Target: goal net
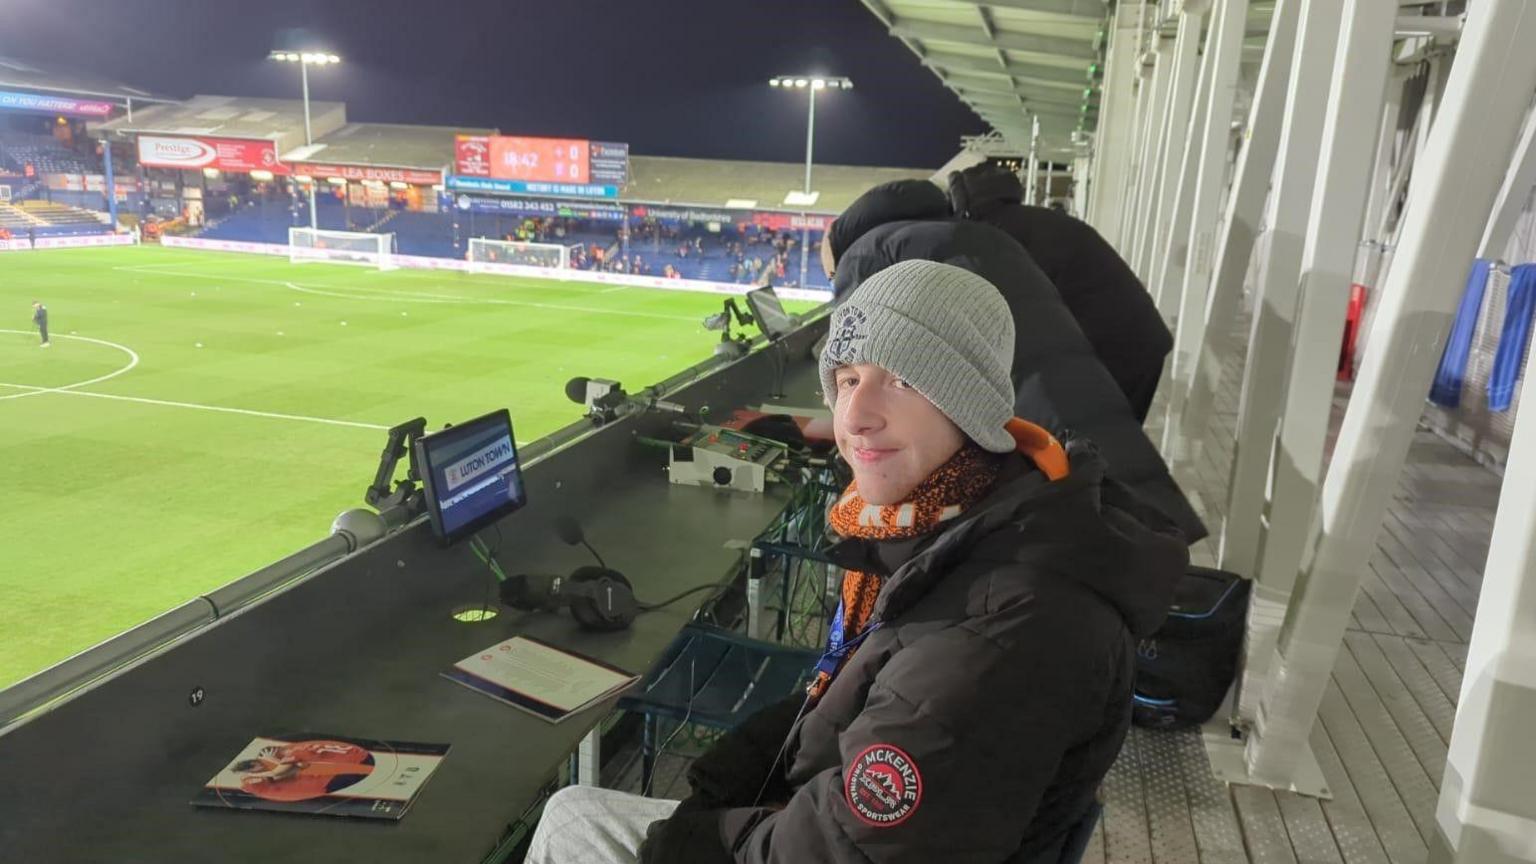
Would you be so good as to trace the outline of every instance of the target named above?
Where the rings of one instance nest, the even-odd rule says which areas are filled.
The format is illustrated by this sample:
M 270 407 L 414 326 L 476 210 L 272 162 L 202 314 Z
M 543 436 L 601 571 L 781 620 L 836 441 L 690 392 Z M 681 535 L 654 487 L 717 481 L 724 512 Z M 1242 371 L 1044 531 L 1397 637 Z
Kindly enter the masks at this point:
M 289 250 L 291 263 L 320 262 L 355 264 L 376 267 L 382 270 L 394 269 L 395 237 L 393 233 L 368 233 L 294 227 L 289 229 Z
M 469 240 L 468 261 L 472 272 L 484 272 L 489 268 L 485 265 L 517 265 L 550 268 L 569 268 L 573 250 L 579 248 L 579 244 L 570 245 L 542 243 L 503 241 L 483 238 L 473 238 Z

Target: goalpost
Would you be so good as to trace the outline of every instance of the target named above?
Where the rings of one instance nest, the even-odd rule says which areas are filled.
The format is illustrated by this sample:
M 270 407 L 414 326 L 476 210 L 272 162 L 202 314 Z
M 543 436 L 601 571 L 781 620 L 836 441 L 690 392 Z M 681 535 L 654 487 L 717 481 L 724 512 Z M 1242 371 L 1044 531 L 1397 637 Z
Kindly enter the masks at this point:
M 394 258 L 396 247 L 394 233 L 373 233 L 291 227 L 289 231 L 289 251 L 291 263 L 322 262 L 352 264 L 376 267 L 382 270 L 396 269 Z
M 580 244 L 565 245 L 561 244 L 503 241 L 484 238 L 470 238 L 467 258 L 472 272 L 486 272 L 489 268 L 485 265 L 518 265 L 551 268 L 569 268 L 573 251 L 580 248 Z

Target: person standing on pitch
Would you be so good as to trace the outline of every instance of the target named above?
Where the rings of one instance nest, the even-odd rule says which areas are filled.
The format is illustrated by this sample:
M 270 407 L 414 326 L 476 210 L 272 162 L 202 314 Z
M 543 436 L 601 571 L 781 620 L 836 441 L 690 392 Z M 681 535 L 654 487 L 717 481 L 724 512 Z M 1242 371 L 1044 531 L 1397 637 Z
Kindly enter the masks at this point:
M 33 305 L 34 311 L 32 320 L 34 325 L 38 327 L 41 339 L 41 347 L 46 348 L 50 346 L 50 342 L 48 332 L 48 315 L 47 308 L 39 301 L 34 301 Z

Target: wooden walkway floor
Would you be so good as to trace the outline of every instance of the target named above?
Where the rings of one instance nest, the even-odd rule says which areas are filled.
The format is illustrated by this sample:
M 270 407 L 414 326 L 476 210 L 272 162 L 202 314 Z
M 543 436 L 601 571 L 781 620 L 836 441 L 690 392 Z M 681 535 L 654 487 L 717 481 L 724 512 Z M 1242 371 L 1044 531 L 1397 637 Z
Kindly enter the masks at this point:
M 1213 778 L 1199 731 L 1159 732 L 1134 729 L 1102 790 L 1106 811 L 1085 861 L 1096 864 L 1423 864 L 1433 820 L 1501 478 L 1426 430 L 1417 435 L 1310 740 L 1334 799 L 1327 801 L 1251 787 L 1229 787 Z M 1194 489 L 1214 531 L 1219 527 L 1236 420 L 1239 372 L 1229 371 L 1217 400 Z M 687 747 L 663 755 L 651 795 L 686 796 Z M 639 791 L 638 764 L 622 759 L 606 785 Z M 1204 541 L 1193 550 L 1197 563 L 1214 564 L 1214 541 Z M 1155 421 L 1148 431 L 1158 441 Z
M 1423 864 L 1434 827 L 1434 816 L 1501 478 L 1429 431 L 1418 432 L 1390 508 L 1310 741 L 1334 798 L 1330 801 L 1252 787 L 1228 787 L 1212 777 L 1199 732 L 1165 733 L 1135 729 L 1105 784 L 1106 815 L 1085 861 L 1100 864 Z M 1230 466 L 1240 380 L 1235 369 L 1226 376 L 1216 403 L 1195 490 L 1216 530 Z M 1193 550 L 1198 563 L 1214 563 L 1214 541 L 1204 541 Z M 1348 394 L 1342 393 L 1336 403 L 1335 429 Z

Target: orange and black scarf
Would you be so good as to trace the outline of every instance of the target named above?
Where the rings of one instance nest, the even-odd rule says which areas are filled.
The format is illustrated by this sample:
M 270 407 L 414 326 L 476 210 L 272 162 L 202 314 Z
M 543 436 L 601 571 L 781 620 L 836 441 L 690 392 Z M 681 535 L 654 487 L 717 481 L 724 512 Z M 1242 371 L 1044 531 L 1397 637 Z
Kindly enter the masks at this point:
M 968 441 L 955 455 L 921 483 L 900 503 L 875 506 L 862 500 L 856 479 L 829 511 L 829 523 L 839 537 L 881 541 L 909 539 L 925 535 L 970 509 L 993 489 L 1002 466 L 1003 459 Z M 808 690 L 811 699 L 817 701 L 865 635 L 885 577 L 878 574 L 849 570 L 843 575 L 839 621 L 834 621 L 827 651 Z M 1066 451 L 1045 429 L 1016 417 L 1006 426 L 1017 442 L 1017 451 L 1029 456 L 1050 481 L 1068 476 Z

